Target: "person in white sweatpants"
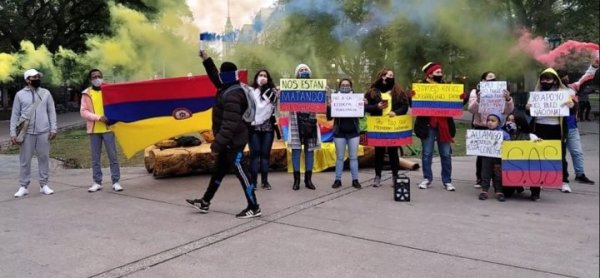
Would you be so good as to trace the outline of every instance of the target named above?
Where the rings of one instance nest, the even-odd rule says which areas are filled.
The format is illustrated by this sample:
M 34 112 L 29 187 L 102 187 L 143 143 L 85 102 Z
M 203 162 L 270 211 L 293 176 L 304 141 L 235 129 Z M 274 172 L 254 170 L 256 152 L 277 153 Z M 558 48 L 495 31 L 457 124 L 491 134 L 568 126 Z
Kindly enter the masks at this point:
M 25 196 L 29 193 L 28 188 L 30 183 L 31 161 L 35 150 L 38 161 L 40 192 L 47 195 L 55 193 L 48 185 L 49 173 L 49 141 L 55 138 L 57 130 L 56 113 L 53 99 L 51 93 L 46 89 L 40 87 L 43 74 L 34 69 L 30 69 L 24 72 L 24 78 L 27 86 L 15 94 L 10 122 L 10 130 L 11 142 L 16 145 L 20 145 L 20 167 L 19 190 L 13 195 L 17 198 Z M 18 142 L 16 128 L 21 118 L 29 118 L 29 124 L 22 142 Z

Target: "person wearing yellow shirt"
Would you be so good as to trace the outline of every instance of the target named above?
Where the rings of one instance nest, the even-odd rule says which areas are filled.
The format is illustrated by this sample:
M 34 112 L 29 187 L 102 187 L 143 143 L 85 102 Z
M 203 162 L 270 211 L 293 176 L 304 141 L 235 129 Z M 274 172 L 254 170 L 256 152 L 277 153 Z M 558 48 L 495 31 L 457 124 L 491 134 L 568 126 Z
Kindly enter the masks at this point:
M 102 144 L 104 143 L 108 155 L 111 174 L 112 188 L 115 191 L 122 191 L 123 189 L 119 182 L 120 180 L 120 173 L 119 162 L 117 158 L 115 137 L 108 124 L 108 120 L 104 114 L 104 108 L 101 87 L 103 82 L 102 77 L 102 72 L 98 69 L 92 69 L 88 75 L 91 86 L 83 91 L 81 101 L 80 114 L 87 122 L 87 132 L 90 138 L 92 162 L 93 183 L 87 192 L 95 192 L 102 189 L 102 179 L 101 160 Z

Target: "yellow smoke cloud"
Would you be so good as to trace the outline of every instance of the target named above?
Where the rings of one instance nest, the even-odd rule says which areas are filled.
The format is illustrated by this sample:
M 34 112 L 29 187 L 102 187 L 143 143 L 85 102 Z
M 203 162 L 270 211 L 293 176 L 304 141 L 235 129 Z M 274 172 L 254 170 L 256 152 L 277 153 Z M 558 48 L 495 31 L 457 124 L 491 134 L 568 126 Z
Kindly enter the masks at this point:
M 11 75 L 14 71 L 15 70 L 14 66 L 16 62 L 17 58 L 14 56 L 10 54 L 4 53 L 0 53 L 0 82 L 10 81 L 11 79 Z

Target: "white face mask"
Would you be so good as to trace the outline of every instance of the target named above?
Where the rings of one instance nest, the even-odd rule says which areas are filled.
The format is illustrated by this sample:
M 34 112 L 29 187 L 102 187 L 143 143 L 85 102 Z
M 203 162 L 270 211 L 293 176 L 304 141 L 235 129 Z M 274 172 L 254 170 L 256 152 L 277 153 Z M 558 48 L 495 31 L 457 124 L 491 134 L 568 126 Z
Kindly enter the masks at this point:
M 263 76 L 258 76 L 257 79 L 257 84 L 261 86 L 265 85 L 267 82 L 267 78 Z
M 104 81 L 100 78 L 96 78 L 98 79 L 93 79 L 91 82 L 93 86 L 98 88 L 101 87 L 101 86 L 103 82 Z

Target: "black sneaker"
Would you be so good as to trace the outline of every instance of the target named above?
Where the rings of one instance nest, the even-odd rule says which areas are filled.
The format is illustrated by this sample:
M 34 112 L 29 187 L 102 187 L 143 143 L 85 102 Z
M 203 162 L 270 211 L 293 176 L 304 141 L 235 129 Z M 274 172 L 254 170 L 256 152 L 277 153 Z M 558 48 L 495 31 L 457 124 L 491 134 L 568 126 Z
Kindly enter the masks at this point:
M 201 212 L 199 213 L 208 213 L 210 203 L 207 203 L 201 199 L 186 199 L 187 204 L 188 203 Z
M 488 193 L 486 192 L 481 192 L 478 197 L 479 200 L 486 200 L 488 197 Z
M 578 176 L 574 179 L 580 183 L 589 184 L 593 184 L 591 185 L 595 184 L 595 182 L 588 179 L 585 175 L 580 175 L 582 176 Z
M 358 180 L 353 180 L 352 182 L 352 186 L 355 188 L 360 189 L 362 187 Z
M 267 182 L 263 182 L 261 188 L 265 189 L 266 190 L 270 190 L 272 189 L 271 185 Z
M 500 202 L 505 202 L 505 197 L 503 193 L 497 193 L 496 195 L 496 199 Z
M 332 188 L 338 188 L 342 186 L 342 184 L 340 180 L 335 180 L 333 184 L 332 183 Z
M 243 211 L 236 215 L 236 218 L 243 219 L 258 217 L 262 216 L 260 208 L 253 209 L 249 208 L 247 208 L 243 210 Z

